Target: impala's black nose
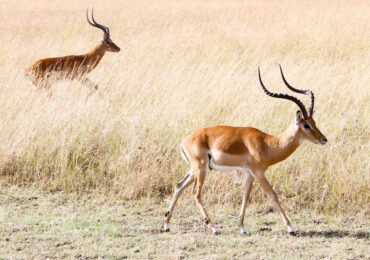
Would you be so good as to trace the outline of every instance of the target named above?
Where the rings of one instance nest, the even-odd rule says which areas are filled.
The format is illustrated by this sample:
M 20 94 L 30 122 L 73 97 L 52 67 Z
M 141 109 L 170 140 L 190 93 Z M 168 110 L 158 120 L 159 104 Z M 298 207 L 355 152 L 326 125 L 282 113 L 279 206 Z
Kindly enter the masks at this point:
M 323 145 L 327 143 L 328 141 L 326 137 L 325 136 L 322 140 L 322 142 L 321 142 Z

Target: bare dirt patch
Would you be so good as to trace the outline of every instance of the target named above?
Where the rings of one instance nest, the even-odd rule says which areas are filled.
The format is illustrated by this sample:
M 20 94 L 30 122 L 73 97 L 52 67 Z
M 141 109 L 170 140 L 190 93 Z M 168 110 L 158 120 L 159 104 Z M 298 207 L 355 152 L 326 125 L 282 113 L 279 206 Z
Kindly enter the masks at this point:
M 369 247 L 370 241 L 370 220 L 365 216 L 332 216 L 318 215 L 311 212 L 290 212 L 291 217 L 299 231 L 296 237 L 288 235 L 278 213 L 251 206 L 248 210 L 246 223 L 249 233 L 245 235 L 238 234 L 237 221 L 238 209 L 233 209 L 226 206 L 214 205 L 209 207 L 210 212 L 221 231 L 220 235 L 214 236 L 203 225 L 198 210 L 191 199 L 184 199 L 175 212 L 170 233 L 161 233 L 160 229 L 167 202 L 155 199 L 126 202 L 115 196 L 63 194 L 33 194 L 22 190 L 18 190 L 11 195 L 3 193 L 0 196 L 0 256 L 4 259 L 28 259 L 33 258 L 42 259 L 51 258 L 64 259 L 68 258 L 83 259 L 185 259 L 189 258 L 208 259 L 228 259 L 233 258 L 254 259 L 258 258 L 269 259 L 284 259 L 288 258 L 301 259 L 362 259 L 370 257 Z

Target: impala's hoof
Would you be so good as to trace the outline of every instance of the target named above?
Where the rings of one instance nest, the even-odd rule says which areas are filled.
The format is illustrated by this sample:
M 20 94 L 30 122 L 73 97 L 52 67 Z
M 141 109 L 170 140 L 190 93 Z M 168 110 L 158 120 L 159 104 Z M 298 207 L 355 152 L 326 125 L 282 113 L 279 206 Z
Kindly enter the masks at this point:
M 217 235 L 221 234 L 220 233 L 220 232 L 217 228 L 213 227 L 212 228 L 212 234 Z
M 296 229 L 291 226 L 288 226 L 288 233 L 293 236 L 296 236 L 297 234 L 297 233 Z
M 169 225 L 165 223 L 162 229 L 162 232 L 170 232 L 170 230 Z
M 246 234 L 247 232 L 247 231 L 244 227 L 240 227 L 240 233 L 242 234 Z

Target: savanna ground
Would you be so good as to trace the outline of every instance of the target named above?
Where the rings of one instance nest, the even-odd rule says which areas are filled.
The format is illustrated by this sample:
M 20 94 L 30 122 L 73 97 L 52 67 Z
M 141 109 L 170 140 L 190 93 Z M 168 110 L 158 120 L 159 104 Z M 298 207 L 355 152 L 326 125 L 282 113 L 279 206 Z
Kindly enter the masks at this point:
M 368 1 L 120 1 L 21 1 L 1 0 L 0 5 L 1 50 L 0 59 L 0 165 L 1 182 L 0 205 L 0 257 L 6 258 L 151 258 L 171 257 L 210 258 L 369 258 L 370 174 L 370 93 L 369 89 L 370 75 L 370 6 Z M 204 201 L 214 220 L 223 227 L 221 236 L 211 236 L 204 228 L 190 192 L 186 191 L 173 217 L 172 231 L 168 234 L 158 233 L 175 182 L 184 177 L 187 167 L 179 155 L 179 143 L 184 136 L 198 128 L 217 124 L 250 125 L 275 135 L 282 132 L 293 119 L 297 108 L 293 103 L 268 98 L 259 87 L 257 69 L 260 65 L 265 84 L 272 90 L 285 92 L 277 65 L 281 63 L 289 82 L 298 87 L 312 89 L 316 95 L 315 118 L 320 129 L 330 140 L 323 148 L 306 142 L 290 158 L 268 170 L 267 175 L 293 222 L 300 232 L 297 237 L 288 237 L 277 213 L 268 213 L 269 205 L 257 183 L 252 195 L 252 205 L 247 210 L 247 226 L 251 233 L 245 237 L 238 234 L 236 217 L 239 210 L 244 176 L 240 173 L 211 173 L 207 178 L 204 193 Z M 89 77 L 99 85 L 99 94 L 88 98 L 90 91 L 76 82 L 59 82 L 48 90 L 36 90 L 24 76 L 24 69 L 38 58 L 85 53 L 100 42 L 103 33 L 87 24 L 85 15 L 86 7 L 94 7 L 96 20 L 110 26 L 113 41 L 123 50 L 118 53 L 108 53 Z M 307 104 L 307 97 L 299 96 Z
M 272 211 L 270 207 L 250 207 L 246 222 L 250 233 L 245 235 L 240 234 L 237 225 L 237 211 L 229 207 L 214 205 L 210 207 L 212 215 L 217 216 L 217 225 L 221 230 L 221 235 L 215 236 L 203 225 L 193 203 L 185 203 L 179 207 L 179 212 L 175 215 L 174 224 L 170 233 L 161 233 L 159 228 L 163 220 L 163 209 L 167 204 L 158 199 L 134 201 L 123 201 L 114 197 L 91 194 L 82 195 L 58 193 L 43 195 L 28 191 L 11 189 L 12 196 L 1 194 L 0 199 L 2 206 L 0 229 L 0 256 L 5 259 L 60 259 L 65 258 L 88 259 L 202 259 L 362 259 L 369 258 L 370 234 L 368 230 L 370 223 L 369 218 L 356 216 L 328 215 L 317 214 L 310 211 L 291 212 L 292 219 L 300 230 L 296 237 L 288 235 L 277 213 Z

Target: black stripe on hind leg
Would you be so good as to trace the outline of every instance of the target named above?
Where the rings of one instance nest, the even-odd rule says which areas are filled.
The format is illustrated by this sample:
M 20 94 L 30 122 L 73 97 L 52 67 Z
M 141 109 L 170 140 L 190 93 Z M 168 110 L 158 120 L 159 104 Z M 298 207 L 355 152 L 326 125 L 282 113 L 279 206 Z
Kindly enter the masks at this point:
M 188 173 L 183 179 L 182 181 L 181 179 L 181 181 L 177 183 L 176 187 L 177 189 L 181 188 L 190 176 L 190 173 Z
M 209 161 L 208 166 L 209 170 L 213 170 L 213 168 L 211 166 L 211 162 L 212 158 L 211 154 L 208 154 Z

